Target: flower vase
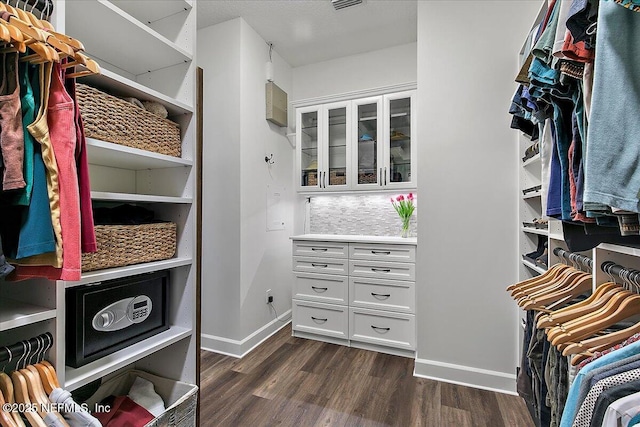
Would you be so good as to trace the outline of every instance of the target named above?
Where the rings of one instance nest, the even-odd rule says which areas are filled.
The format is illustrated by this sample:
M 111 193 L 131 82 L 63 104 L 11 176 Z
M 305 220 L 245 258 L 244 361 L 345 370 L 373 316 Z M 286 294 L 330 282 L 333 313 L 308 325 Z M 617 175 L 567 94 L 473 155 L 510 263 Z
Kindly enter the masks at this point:
M 407 238 L 409 235 L 410 217 L 406 218 L 403 218 L 402 221 L 402 228 L 401 237 L 403 238 Z

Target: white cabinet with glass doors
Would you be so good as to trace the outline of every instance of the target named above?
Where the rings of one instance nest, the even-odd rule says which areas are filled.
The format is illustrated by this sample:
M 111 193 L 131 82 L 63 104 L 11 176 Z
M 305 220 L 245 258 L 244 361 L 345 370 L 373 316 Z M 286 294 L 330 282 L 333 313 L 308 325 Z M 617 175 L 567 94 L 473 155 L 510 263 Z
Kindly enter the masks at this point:
M 400 189 L 415 188 L 417 181 L 415 166 L 416 150 L 413 116 L 415 90 L 378 96 L 298 108 L 296 112 L 298 190 L 304 192 L 321 191 L 372 190 L 396 188 Z

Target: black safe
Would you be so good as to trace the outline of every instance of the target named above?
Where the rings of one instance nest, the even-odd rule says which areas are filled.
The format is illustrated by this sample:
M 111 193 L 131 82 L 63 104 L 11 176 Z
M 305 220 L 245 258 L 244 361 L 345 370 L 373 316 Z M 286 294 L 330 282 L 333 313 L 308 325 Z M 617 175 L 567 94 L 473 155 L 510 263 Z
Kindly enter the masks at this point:
M 167 270 L 117 279 L 104 282 L 73 287 L 66 290 L 66 365 L 77 368 L 142 340 L 169 329 L 169 307 L 168 302 L 169 274 Z

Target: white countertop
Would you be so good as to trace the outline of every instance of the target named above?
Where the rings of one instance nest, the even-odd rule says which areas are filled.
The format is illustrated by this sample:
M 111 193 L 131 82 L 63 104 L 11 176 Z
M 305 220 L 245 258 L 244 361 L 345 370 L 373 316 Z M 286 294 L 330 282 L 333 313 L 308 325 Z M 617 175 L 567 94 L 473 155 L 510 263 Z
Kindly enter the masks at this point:
M 391 236 L 380 236 L 358 235 L 340 235 L 318 234 L 304 234 L 302 235 L 291 236 L 291 240 L 319 241 L 340 242 L 367 243 L 396 244 L 400 244 L 417 245 L 417 237 L 410 237 L 406 238 Z

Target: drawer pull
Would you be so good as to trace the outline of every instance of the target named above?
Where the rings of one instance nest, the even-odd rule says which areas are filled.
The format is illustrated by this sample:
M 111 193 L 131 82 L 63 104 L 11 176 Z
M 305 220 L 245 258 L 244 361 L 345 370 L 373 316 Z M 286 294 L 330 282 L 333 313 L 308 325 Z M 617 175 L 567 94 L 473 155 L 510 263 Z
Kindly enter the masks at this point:
M 328 290 L 328 288 L 324 287 L 320 287 L 312 286 L 312 289 L 315 291 L 324 292 Z
M 390 269 L 385 269 L 375 268 L 371 268 L 372 271 L 377 272 L 381 272 L 388 273 L 392 270 Z
M 318 318 L 311 316 L 311 319 L 315 321 L 316 322 L 324 323 L 327 322 L 328 319 L 327 318 L 321 319 L 323 318 Z
M 371 294 L 374 298 L 381 299 L 386 299 L 390 297 L 392 295 L 388 294 L 379 294 L 371 292 Z
M 389 255 L 392 253 L 389 251 L 381 251 L 371 250 L 371 253 L 377 255 L 381 254 L 382 255 Z
M 328 266 L 328 264 L 318 264 L 312 263 L 311 265 L 314 267 L 327 268 Z
M 387 332 L 391 329 L 388 327 L 379 327 L 372 325 L 371 324 L 371 328 L 372 328 L 377 331 L 382 331 Z
M 325 252 L 329 249 L 325 248 L 318 248 L 312 247 L 311 250 L 314 251 L 321 252 Z

